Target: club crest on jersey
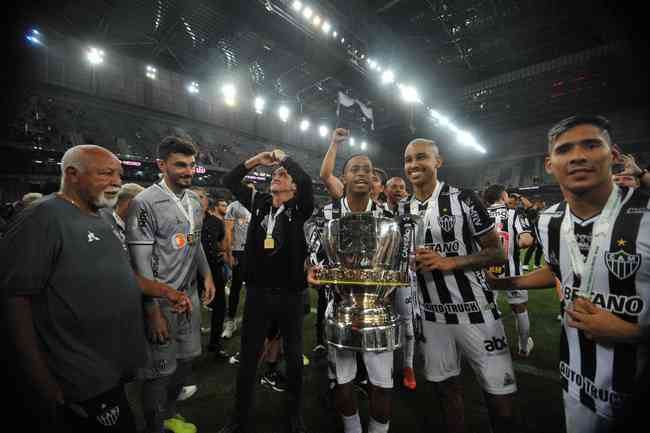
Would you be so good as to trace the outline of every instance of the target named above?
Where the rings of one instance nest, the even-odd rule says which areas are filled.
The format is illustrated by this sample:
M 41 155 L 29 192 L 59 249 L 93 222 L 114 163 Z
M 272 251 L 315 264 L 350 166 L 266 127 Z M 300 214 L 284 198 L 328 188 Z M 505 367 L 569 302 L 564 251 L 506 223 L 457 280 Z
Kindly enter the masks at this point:
M 455 216 L 451 215 L 442 215 L 444 216 L 439 216 L 438 219 L 439 224 L 443 230 L 447 232 L 451 232 L 454 228 L 455 222 Z
M 605 257 L 606 264 L 610 272 L 620 280 L 626 279 L 633 275 L 638 269 L 641 263 L 641 258 L 640 254 L 630 254 L 622 250 L 613 253 L 611 252 L 606 252 Z
M 120 410 L 119 406 L 115 406 L 108 410 L 105 410 L 105 404 L 103 404 L 101 408 L 105 411 L 96 416 L 97 421 L 104 427 L 110 427 L 116 425 L 119 419 L 120 414 Z

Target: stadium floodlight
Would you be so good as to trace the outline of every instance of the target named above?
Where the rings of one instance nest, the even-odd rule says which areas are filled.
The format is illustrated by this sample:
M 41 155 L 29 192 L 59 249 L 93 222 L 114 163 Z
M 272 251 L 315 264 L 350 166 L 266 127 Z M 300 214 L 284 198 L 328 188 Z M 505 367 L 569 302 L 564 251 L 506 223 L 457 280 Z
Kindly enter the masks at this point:
M 433 118 L 436 119 L 441 126 L 447 126 L 451 125 L 451 123 L 449 119 L 435 110 L 431 110 L 430 113 Z
M 42 43 L 40 39 L 36 36 L 32 35 L 27 35 L 26 38 L 29 42 L 35 45 L 42 45 Z
M 292 6 L 295 11 L 299 13 L 302 8 L 302 4 L 301 2 L 296 0 L 296 1 L 293 2 Z
M 335 30 L 334 32 L 333 30 L 332 37 L 336 38 L 338 36 L 338 32 Z
M 232 106 L 236 105 L 236 88 L 233 83 L 228 83 L 224 85 L 223 84 L 221 91 L 224 97 L 224 101 L 227 105 L 232 107 Z
M 299 127 L 302 132 L 308 131 L 310 124 L 309 120 L 305 118 L 300 123 Z
M 319 130 L 319 135 L 322 137 L 326 137 L 329 130 L 328 130 L 327 126 L 323 125 L 320 125 Z
M 87 59 L 90 63 L 92 65 L 98 65 L 103 63 L 105 54 L 103 50 L 95 48 L 96 47 L 90 47 L 86 54 Z
M 264 110 L 265 105 L 265 101 L 262 97 L 258 96 L 257 96 L 254 101 L 254 108 L 256 113 L 258 114 L 262 114 Z
M 35 45 L 43 45 L 41 34 L 38 30 L 34 29 L 30 29 L 32 30 L 26 35 L 26 40 Z
M 399 84 L 398 86 L 400 90 L 401 95 L 404 101 L 408 103 L 413 103 L 415 102 L 420 103 L 422 102 L 419 96 L 417 90 L 413 86 L 407 85 L 403 85 Z
M 150 65 L 147 65 L 146 68 L 146 77 L 150 79 L 155 80 L 157 77 L 157 69 L 154 67 Z
M 317 27 L 319 26 L 321 22 L 321 17 L 317 15 L 313 17 L 312 24 Z
M 313 14 L 313 12 L 311 8 L 309 7 L 305 7 L 303 10 L 303 16 L 304 18 L 309 20 Z
M 394 82 L 395 78 L 394 74 L 391 70 L 387 70 L 382 73 L 382 84 L 389 84 Z
M 199 84 L 195 81 L 194 81 L 190 83 L 187 88 L 189 93 L 194 94 L 198 93 L 199 91 Z
M 350 137 L 349 139 L 349 143 L 351 147 L 355 147 L 355 141 L 354 137 Z
M 283 105 L 279 107 L 278 111 L 278 115 L 282 122 L 287 122 L 290 116 L 290 112 L 289 108 Z
M 361 150 L 366 150 L 367 146 L 367 142 L 366 141 L 362 141 L 360 145 Z
M 329 22 L 327 21 L 325 21 L 322 26 L 322 31 L 326 34 L 328 34 L 331 29 L 331 26 Z
M 462 144 L 465 145 L 475 148 L 480 147 L 473 136 L 469 132 L 465 131 L 460 131 L 457 135 L 457 141 Z

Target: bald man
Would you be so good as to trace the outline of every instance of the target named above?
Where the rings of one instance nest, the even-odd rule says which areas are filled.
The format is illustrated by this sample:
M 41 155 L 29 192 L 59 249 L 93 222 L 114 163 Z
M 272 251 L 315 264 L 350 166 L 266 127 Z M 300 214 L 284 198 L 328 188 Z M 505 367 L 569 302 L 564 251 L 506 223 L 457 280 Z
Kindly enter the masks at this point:
M 63 157 L 61 187 L 59 192 L 45 197 L 23 211 L 10 226 L 6 236 L 0 242 L 0 251 L 5 262 L 0 272 L 0 288 L 6 295 L 3 318 L 9 332 L 10 347 L 6 352 L 14 354 L 17 380 L 33 415 L 41 419 L 49 431 L 87 432 L 102 431 L 131 432 L 136 430 L 132 414 L 126 399 L 122 383 L 146 360 L 144 328 L 141 305 L 142 291 L 119 240 L 98 213 L 100 208 L 115 206 L 121 184 L 122 165 L 115 155 L 100 146 L 84 145 L 70 148 Z
M 399 201 L 407 197 L 408 193 L 406 189 L 406 184 L 403 178 L 399 177 L 391 177 L 386 183 L 384 190 L 387 200 L 386 204 L 391 212 L 396 212 L 397 210 Z

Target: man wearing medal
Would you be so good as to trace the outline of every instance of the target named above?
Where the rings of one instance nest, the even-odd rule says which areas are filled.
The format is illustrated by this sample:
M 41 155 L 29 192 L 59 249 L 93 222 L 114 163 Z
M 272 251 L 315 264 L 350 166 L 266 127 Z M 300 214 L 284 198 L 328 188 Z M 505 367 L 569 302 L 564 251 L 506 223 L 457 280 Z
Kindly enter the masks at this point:
M 617 186 L 613 181 L 611 167 L 619 152 L 612 146 L 611 129 L 608 120 L 599 116 L 574 116 L 557 123 L 548 133 L 548 155 L 545 163 L 547 172 L 555 177 L 559 183 L 565 200 L 540 213 L 538 228 L 547 266 L 524 276 L 504 279 L 489 279 L 493 290 L 553 288 L 555 276 L 561 281 L 565 301 L 559 363 L 568 433 L 580 433 L 609 431 L 618 422 L 622 421 L 626 400 L 637 391 L 638 376 L 647 364 L 650 290 L 650 197 L 647 192 Z
M 244 279 L 247 283 L 247 290 L 241 337 L 240 364 L 237 377 L 235 406 L 231 418 L 220 433 L 245 433 L 253 426 L 252 418 L 253 399 L 258 361 L 270 322 L 276 319 L 282 335 L 287 366 L 286 430 L 290 433 L 302 433 L 306 431 L 301 416 L 302 397 L 303 339 L 303 296 L 307 286 L 304 264 L 308 252 L 303 227 L 312 214 L 314 205 L 311 179 L 299 165 L 279 149 L 272 152 L 263 152 L 240 164 L 224 177 L 223 184 L 231 190 L 241 204 L 252 213 L 244 252 L 246 264 Z M 269 193 L 258 192 L 242 183 L 247 173 L 260 165 L 269 167 L 279 165 L 273 172 Z
M 196 148 L 192 143 L 177 137 L 167 137 L 160 143 L 158 151 L 158 166 L 163 175 L 162 180 L 146 189 L 133 199 L 127 217 L 126 238 L 136 272 L 143 277 L 162 282 L 188 295 L 192 301 L 192 314 L 171 315 L 171 304 L 163 300 L 150 300 L 144 304 L 149 341 L 150 363 L 140 373 L 143 382 L 143 405 L 147 433 L 162 433 L 164 429 L 179 433 L 196 433 L 196 427 L 177 414 L 175 403 L 182 388 L 191 371 L 191 361 L 201 354 L 200 315 L 199 295 L 197 289 L 197 269 L 204 281 L 203 305 L 210 303 L 215 294 L 215 286 L 208 262 L 200 240 L 203 217 L 203 209 L 197 194 L 189 189 L 195 169 Z

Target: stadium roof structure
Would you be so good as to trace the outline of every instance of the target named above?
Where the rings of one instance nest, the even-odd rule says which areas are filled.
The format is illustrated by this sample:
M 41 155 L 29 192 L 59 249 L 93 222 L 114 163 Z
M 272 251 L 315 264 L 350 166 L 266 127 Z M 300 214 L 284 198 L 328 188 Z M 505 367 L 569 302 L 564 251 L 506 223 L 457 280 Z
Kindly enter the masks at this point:
M 207 81 L 234 79 L 247 95 L 264 94 L 270 98 L 296 102 L 312 121 L 334 116 L 338 90 L 371 105 L 375 112 L 374 141 L 388 145 L 405 142 L 414 135 L 440 135 L 425 110 L 415 114 L 381 83 L 380 77 L 361 60 L 370 57 L 395 71 L 396 79 L 415 84 L 426 106 L 431 105 L 489 141 L 490 134 L 555 120 L 588 105 L 593 110 L 619 105 L 647 105 L 647 72 L 637 51 L 645 45 L 630 17 L 631 12 L 603 1 L 475 0 L 322 0 L 304 1 L 329 20 L 346 42 L 320 34 L 291 12 L 292 0 L 71 0 L 56 2 L 50 7 L 39 4 L 30 8 L 29 20 L 55 31 L 92 42 L 112 50 Z M 498 143 L 488 143 L 491 154 L 503 152 Z

